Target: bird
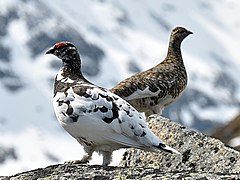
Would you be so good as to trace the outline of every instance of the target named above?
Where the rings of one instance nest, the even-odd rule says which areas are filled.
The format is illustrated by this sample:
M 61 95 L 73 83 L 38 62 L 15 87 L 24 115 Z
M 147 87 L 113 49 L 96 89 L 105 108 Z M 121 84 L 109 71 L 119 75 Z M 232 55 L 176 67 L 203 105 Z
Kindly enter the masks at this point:
M 46 54 L 51 54 L 62 60 L 62 66 L 57 74 L 55 78 L 53 94 L 53 104 L 55 113 L 58 120 L 62 127 L 74 138 L 82 145 L 85 152 L 81 160 L 75 160 L 68 162 L 74 164 L 84 164 L 88 163 L 92 156 L 92 152 L 97 152 L 103 156 L 102 166 L 105 167 L 109 165 L 112 159 L 112 152 L 121 148 L 129 148 L 131 147 L 153 152 L 164 151 L 170 153 L 181 153 L 167 145 L 152 132 L 148 127 L 143 115 L 122 98 L 105 88 L 93 84 L 84 77 L 81 71 L 81 60 L 79 52 L 76 46 L 70 42 L 64 41 L 55 44 L 51 48 L 47 50 Z
M 181 42 L 189 35 L 194 33 L 184 28 L 179 26 L 174 28 L 171 33 L 169 41 L 168 50 L 167 54 L 164 60 L 155 66 L 145 71 L 137 73 L 128 78 L 123 80 L 110 90 L 112 92 L 118 95 L 127 101 L 139 111 L 144 112 L 146 117 L 148 117 L 153 114 L 161 115 L 164 108 L 168 105 L 175 101 L 181 94 L 186 87 L 188 78 L 181 53 Z

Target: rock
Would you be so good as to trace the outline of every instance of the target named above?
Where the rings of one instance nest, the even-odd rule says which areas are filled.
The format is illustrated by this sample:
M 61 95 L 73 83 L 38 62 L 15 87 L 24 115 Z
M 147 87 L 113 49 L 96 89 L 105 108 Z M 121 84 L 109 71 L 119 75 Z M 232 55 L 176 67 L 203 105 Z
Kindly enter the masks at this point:
M 149 125 L 152 130 L 166 143 L 180 152 L 182 156 L 172 154 L 162 153 L 154 153 L 146 152 L 136 149 L 127 150 L 124 155 L 123 159 L 120 165 L 124 167 L 130 166 L 137 167 L 151 167 L 155 169 L 160 169 L 164 171 L 175 171 L 179 172 L 188 171 L 195 172 L 222 173 L 228 174 L 235 173 L 240 173 L 240 156 L 239 152 L 230 147 L 225 146 L 222 142 L 216 139 L 207 136 L 201 133 L 196 132 L 185 127 L 177 124 L 165 118 L 156 116 L 151 116 L 149 119 Z
M 94 165 L 76 165 L 62 164 L 54 165 L 43 168 L 21 173 L 7 177 L 0 177 L 3 180 L 8 179 L 12 180 L 17 179 L 35 179 L 39 178 L 50 179 L 59 179 L 63 180 L 68 179 L 240 179 L 240 155 L 238 151 L 226 146 L 218 140 L 199 133 L 177 124 L 165 118 L 157 116 L 150 116 L 149 120 L 149 124 L 153 131 L 161 137 L 167 144 L 180 151 L 183 155 L 169 154 L 163 152 L 155 153 L 146 152 L 134 149 L 128 149 L 124 155 L 119 167 L 111 167 L 103 168 L 102 166 Z
M 92 166 L 86 165 L 75 165 L 57 164 L 59 165 L 54 165 L 46 167 L 47 168 L 38 169 L 18 174 L 8 177 L 0 177 L 0 180 L 10 180 L 29 179 L 33 180 L 42 178 L 47 179 L 52 179 L 50 180 L 57 179 L 65 180 L 82 179 L 102 180 L 117 179 L 173 179 L 171 180 L 178 179 L 215 179 L 213 180 L 222 179 L 234 179 L 240 178 L 240 174 L 231 174 L 219 173 L 219 174 L 207 172 L 198 172 L 184 171 L 180 172 L 176 171 L 164 171 L 160 169 L 149 168 L 141 167 L 143 168 L 137 167 L 109 167 L 105 169 L 101 166 L 93 165 Z
M 3 145 L 0 145 L 0 165 L 4 163 L 6 160 L 11 159 L 16 160 L 18 159 L 15 149 L 12 147 L 7 147 Z

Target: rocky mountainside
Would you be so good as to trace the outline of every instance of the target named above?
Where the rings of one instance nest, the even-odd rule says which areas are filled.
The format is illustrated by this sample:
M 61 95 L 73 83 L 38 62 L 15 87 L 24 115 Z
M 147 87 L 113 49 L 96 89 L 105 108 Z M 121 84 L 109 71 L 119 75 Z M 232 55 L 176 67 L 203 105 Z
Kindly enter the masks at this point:
M 166 142 L 181 152 L 183 156 L 164 153 L 148 153 L 138 150 L 127 150 L 124 155 L 121 163 L 123 167 L 115 167 L 111 166 L 106 168 L 98 165 L 77 165 L 59 164 L 37 169 L 7 177 L 0 177 L 3 180 L 8 179 L 12 180 L 17 179 L 36 179 L 40 178 L 49 179 L 124 179 L 186 179 L 236 179 L 240 178 L 240 153 L 226 146 L 220 141 L 189 129 L 183 126 L 173 122 L 165 118 L 155 116 L 150 118 L 149 122 L 153 125 L 157 124 L 162 130 L 158 135 Z
M 52 46 L 55 42 L 64 40 L 71 41 L 79 47 L 83 61 L 83 72 L 92 82 L 105 87 L 111 88 L 121 80 L 134 73 L 147 69 L 160 62 L 166 56 L 169 35 L 172 28 L 181 25 L 195 33 L 183 43 L 182 52 L 189 78 L 188 88 L 178 101 L 164 111 L 164 116 L 171 118 L 175 121 L 202 132 L 210 133 L 213 128 L 226 123 L 238 113 L 240 100 L 239 57 L 239 22 L 240 2 L 229 0 L 207 2 L 203 0 L 195 1 L 188 0 L 180 1 L 149 0 L 151 1 L 103 0 L 60 1 L 54 0 L 0 0 L 0 87 L 1 108 L 0 115 L 0 129 L 1 133 L 0 140 L 0 174 L 11 174 L 30 169 L 45 166 L 52 163 L 56 163 L 82 156 L 82 148 L 62 130 L 54 116 L 51 99 L 53 79 L 60 65 L 59 61 L 53 57 L 43 55 L 46 49 Z M 117 152 L 112 165 L 117 165 L 119 161 Z M 90 162 L 94 164 L 102 164 L 98 160 Z

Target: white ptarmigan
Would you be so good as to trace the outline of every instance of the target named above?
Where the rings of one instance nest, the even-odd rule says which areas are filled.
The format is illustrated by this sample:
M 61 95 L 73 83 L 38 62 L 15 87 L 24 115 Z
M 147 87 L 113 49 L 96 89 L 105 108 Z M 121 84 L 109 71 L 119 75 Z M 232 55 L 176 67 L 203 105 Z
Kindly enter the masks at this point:
M 114 94 L 105 88 L 99 87 L 89 82 L 81 73 L 81 63 L 80 56 L 76 47 L 71 42 L 61 42 L 56 44 L 47 51 L 46 54 L 52 54 L 61 59 L 63 64 L 58 73 L 55 79 L 53 101 L 55 113 L 59 122 L 65 130 L 79 142 L 83 146 L 86 153 L 81 160 L 72 161 L 72 163 L 87 163 L 91 158 L 93 152 L 96 151 L 103 155 L 103 166 L 107 166 L 111 161 L 112 152 L 120 148 L 134 147 L 148 151 L 154 151 L 161 150 L 172 153 L 179 153 L 179 152 L 168 146 L 159 139 L 148 127 L 142 114 L 138 112 L 128 103 L 117 95 Z
M 187 75 L 183 61 L 180 48 L 182 41 L 189 35 L 193 33 L 182 27 L 177 27 L 172 30 L 170 37 L 168 51 L 166 58 L 160 63 L 154 67 L 150 69 L 143 72 L 138 73 L 122 81 L 113 88 L 110 91 L 118 95 L 127 101 L 133 106 L 140 112 L 144 112 L 147 117 L 152 114 L 157 114 L 161 115 L 162 111 L 166 106 L 175 101 L 185 88 L 187 84 Z

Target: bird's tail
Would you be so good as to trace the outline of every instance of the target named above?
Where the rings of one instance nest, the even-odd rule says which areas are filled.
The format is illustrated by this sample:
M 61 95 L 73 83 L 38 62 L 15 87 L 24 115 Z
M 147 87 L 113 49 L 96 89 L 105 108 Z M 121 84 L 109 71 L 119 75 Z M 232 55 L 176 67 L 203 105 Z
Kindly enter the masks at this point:
M 155 148 L 159 150 L 166 151 L 164 152 L 172 153 L 181 154 L 181 153 L 174 149 L 170 147 L 163 143 L 159 143 L 159 145 L 157 146 L 154 145 Z

